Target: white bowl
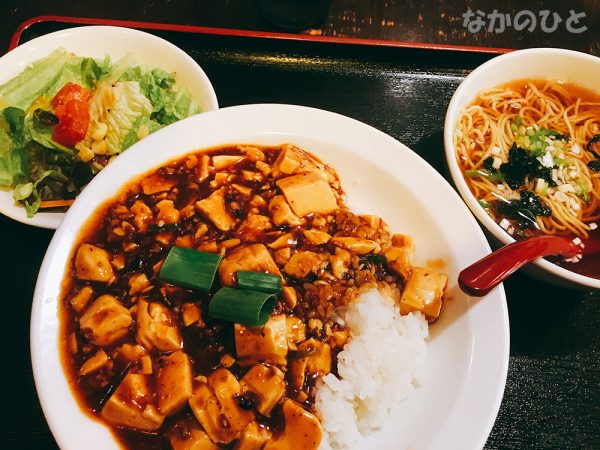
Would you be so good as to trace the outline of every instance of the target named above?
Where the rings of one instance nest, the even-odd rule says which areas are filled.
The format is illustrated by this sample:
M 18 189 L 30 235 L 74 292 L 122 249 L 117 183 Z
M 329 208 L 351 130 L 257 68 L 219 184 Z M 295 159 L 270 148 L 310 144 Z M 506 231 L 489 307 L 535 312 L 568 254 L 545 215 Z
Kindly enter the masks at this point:
M 205 112 L 218 109 L 217 98 L 209 79 L 199 65 L 186 53 L 166 40 L 145 32 L 127 28 L 107 26 L 85 26 L 54 32 L 26 42 L 0 58 L 0 84 L 4 83 L 20 73 L 31 63 L 50 54 L 53 50 L 62 47 L 80 56 L 103 58 L 108 54 L 114 62 L 127 54 L 134 54 L 135 63 L 152 68 L 157 67 L 176 74 L 176 86 L 186 86 L 193 98 Z M 28 219 L 24 208 L 15 204 L 12 190 L 0 190 L 0 213 L 23 223 L 44 228 L 57 228 L 65 213 L 53 212 L 40 212 Z
M 494 58 L 475 69 L 459 86 L 451 99 L 445 119 L 444 134 L 445 154 L 452 178 L 463 199 L 477 218 L 492 235 L 503 244 L 513 243 L 515 239 L 507 233 L 490 217 L 471 192 L 464 178 L 456 158 L 453 137 L 456 125 L 463 108 L 469 105 L 481 91 L 497 85 L 520 79 L 531 78 L 557 79 L 561 81 L 572 82 L 589 89 L 600 92 L 600 58 L 583 53 L 569 50 L 549 48 L 536 48 L 511 52 Z M 530 274 L 544 281 L 560 286 L 583 289 L 600 289 L 600 280 L 575 273 L 543 259 L 539 259 L 527 267 Z
M 337 169 L 350 206 L 357 212 L 377 214 L 383 217 L 393 230 L 414 236 L 417 249 L 415 263 L 423 266 L 427 260 L 440 258 L 448 262 L 444 270 L 449 276 L 447 299 L 441 318 L 432 326 L 424 385 L 415 391 L 392 415 L 381 430 L 356 445 L 358 449 L 445 449 L 479 450 L 484 444 L 494 422 L 503 393 L 508 365 L 509 335 L 507 309 L 502 286 L 492 291 L 484 301 L 470 298 L 458 289 L 456 280 L 461 267 L 489 253 L 489 247 L 478 225 L 460 198 L 440 175 L 412 151 L 386 134 L 353 119 L 317 109 L 285 105 L 245 105 L 201 114 L 174 124 L 146 138 L 121 155 L 95 178 L 74 202 L 53 238 L 42 264 L 35 291 L 31 322 L 32 361 L 37 390 L 45 415 L 59 445 L 64 450 L 117 448 L 112 435 L 104 425 L 91 419 L 81 411 L 66 380 L 58 353 L 59 342 L 57 301 L 71 248 L 82 226 L 96 208 L 98 202 L 113 197 L 128 180 L 165 162 L 194 150 L 232 144 L 276 145 L 291 142 L 312 152 Z

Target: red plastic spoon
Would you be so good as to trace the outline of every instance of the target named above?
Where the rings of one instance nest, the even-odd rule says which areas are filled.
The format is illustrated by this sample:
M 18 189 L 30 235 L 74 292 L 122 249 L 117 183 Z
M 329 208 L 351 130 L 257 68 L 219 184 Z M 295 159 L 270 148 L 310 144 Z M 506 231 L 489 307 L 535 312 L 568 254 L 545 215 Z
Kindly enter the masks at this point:
M 581 253 L 582 249 L 577 245 L 573 243 L 571 239 L 559 236 L 539 236 L 516 242 L 505 246 L 476 262 L 460 272 L 458 279 L 460 288 L 469 295 L 477 297 L 483 296 L 521 267 L 538 258 L 551 255 L 560 255 L 569 258 Z

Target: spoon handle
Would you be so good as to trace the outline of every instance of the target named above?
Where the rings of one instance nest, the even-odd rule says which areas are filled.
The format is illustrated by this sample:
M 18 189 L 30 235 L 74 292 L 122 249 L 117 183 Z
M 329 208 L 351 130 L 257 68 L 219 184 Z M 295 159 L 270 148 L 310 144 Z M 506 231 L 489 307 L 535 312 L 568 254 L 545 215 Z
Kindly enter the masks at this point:
M 559 236 L 539 236 L 509 244 L 490 254 L 461 271 L 458 278 L 460 288 L 469 295 L 477 297 L 483 296 L 517 270 L 526 264 L 538 258 L 551 255 L 562 255 L 566 257 L 571 257 L 581 252 L 580 248 L 567 238 Z

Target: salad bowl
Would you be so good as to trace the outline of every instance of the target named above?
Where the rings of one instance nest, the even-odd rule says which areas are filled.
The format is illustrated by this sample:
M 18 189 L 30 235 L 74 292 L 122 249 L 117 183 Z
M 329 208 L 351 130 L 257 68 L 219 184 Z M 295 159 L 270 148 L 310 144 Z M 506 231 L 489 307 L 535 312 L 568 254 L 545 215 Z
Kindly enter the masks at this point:
M 85 26 L 54 32 L 32 40 L 16 48 L 0 58 L 0 85 L 12 80 L 37 61 L 47 57 L 61 48 L 79 57 L 92 58 L 101 62 L 107 57 L 118 66 L 118 60 L 125 60 L 130 67 L 139 66 L 145 70 L 160 69 L 165 73 L 174 74 L 173 91 L 185 88 L 197 106 L 191 113 L 210 111 L 218 108 L 216 95 L 208 78 L 200 66 L 182 50 L 163 39 L 138 30 L 108 26 Z M 64 212 L 38 212 L 29 218 L 25 208 L 16 202 L 12 188 L 0 188 L 0 213 L 20 222 L 35 226 L 53 229 L 57 228 L 64 216 Z M 23 95 L 28 96 L 28 86 L 34 86 L 24 78 L 22 87 Z M 3 105 L 0 100 L 0 109 L 11 105 Z M 35 77 L 40 75 L 30 70 Z M 158 106 L 152 103 L 155 112 Z M 58 72 L 62 67 L 56 67 Z

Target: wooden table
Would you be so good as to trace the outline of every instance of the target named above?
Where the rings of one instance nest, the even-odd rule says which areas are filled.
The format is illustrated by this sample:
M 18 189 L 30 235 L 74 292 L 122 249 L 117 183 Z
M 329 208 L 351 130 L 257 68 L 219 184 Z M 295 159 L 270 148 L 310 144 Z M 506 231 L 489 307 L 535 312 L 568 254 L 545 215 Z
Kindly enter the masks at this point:
M 500 412 L 486 448 L 600 448 L 600 294 L 570 291 L 553 287 L 518 274 L 505 284 L 509 305 L 511 325 L 511 355 L 507 386 Z M 597 1 L 577 0 L 566 5 L 558 0 L 520 2 L 509 0 L 499 7 L 489 0 L 483 0 L 472 6 L 475 16 L 478 9 L 490 15 L 496 8 L 501 13 L 510 13 L 512 18 L 521 11 L 530 10 L 534 15 L 545 9 L 559 14 L 564 22 L 572 11 L 587 14 L 578 25 L 588 27 L 587 31 L 576 33 L 567 31 L 563 22 L 554 33 L 545 33 L 538 22 L 535 32 L 519 31 L 509 27 L 504 32 L 482 31 L 474 34 L 462 25 L 468 7 L 451 2 L 419 1 L 332 0 L 329 15 L 323 24 L 309 33 L 386 40 L 431 42 L 493 47 L 522 48 L 536 46 L 555 46 L 575 49 L 600 55 L 600 5 Z M 56 446 L 43 417 L 33 386 L 28 344 L 30 304 L 35 283 L 34 275 L 16 286 L 12 281 L 25 269 L 33 275 L 41 263 L 40 249 L 48 245 L 53 232 L 24 226 L 0 216 L 0 229 L 4 238 L 0 276 L 2 287 L 3 324 L 1 334 L 7 354 L 2 373 L 2 385 L 6 393 L 3 401 L 0 443 L 2 449 L 50 449 Z M 210 0 L 146 1 L 142 0 L 93 2 L 14 0 L 4 0 L 1 5 L 0 49 L 5 49 L 14 30 L 25 20 L 38 15 L 65 15 L 173 23 L 260 30 L 282 31 L 261 18 L 250 0 Z

